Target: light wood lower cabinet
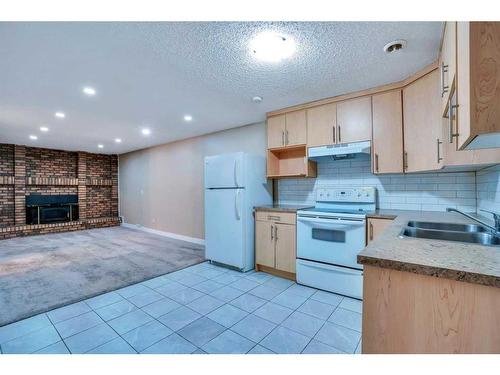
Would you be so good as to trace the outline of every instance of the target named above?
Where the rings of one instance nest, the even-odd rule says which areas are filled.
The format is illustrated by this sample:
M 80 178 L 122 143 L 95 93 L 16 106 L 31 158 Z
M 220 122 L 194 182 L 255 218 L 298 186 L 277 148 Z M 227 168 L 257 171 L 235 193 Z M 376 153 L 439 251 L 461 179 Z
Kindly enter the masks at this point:
M 271 212 L 259 211 L 256 212 L 255 237 L 255 247 L 256 270 L 272 273 L 280 276 L 295 280 L 296 248 L 296 215 L 292 213 Z
M 392 223 L 393 219 L 379 218 L 368 218 L 367 222 L 367 226 L 366 243 L 367 245 L 383 232 L 388 225 Z
M 362 354 L 373 354 L 486 353 L 500 353 L 500 288 L 481 285 L 424 275 L 365 265 L 363 279 Z

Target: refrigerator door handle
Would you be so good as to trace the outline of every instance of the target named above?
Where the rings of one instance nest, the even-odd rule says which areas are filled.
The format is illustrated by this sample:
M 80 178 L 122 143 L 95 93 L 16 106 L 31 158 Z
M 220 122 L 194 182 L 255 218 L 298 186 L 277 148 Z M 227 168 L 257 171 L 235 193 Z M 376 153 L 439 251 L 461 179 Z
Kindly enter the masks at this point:
M 234 176 L 235 186 L 238 187 L 239 187 L 238 176 L 239 168 L 238 164 L 238 159 L 236 159 L 234 165 Z
M 240 189 L 236 190 L 235 199 L 235 207 L 237 221 L 241 219 L 240 208 L 239 202 L 240 198 Z

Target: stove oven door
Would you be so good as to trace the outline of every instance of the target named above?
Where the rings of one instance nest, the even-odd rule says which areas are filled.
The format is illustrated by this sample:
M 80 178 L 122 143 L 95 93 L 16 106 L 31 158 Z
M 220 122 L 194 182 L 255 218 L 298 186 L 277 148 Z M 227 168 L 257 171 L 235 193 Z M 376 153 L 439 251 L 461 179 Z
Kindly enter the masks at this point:
M 297 215 L 297 257 L 301 259 L 320 262 L 354 268 L 362 269 L 361 265 L 357 264 L 356 258 L 358 253 L 365 247 L 365 234 L 366 220 L 363 218 L 335 218 L 315 217 L 304 215 Z

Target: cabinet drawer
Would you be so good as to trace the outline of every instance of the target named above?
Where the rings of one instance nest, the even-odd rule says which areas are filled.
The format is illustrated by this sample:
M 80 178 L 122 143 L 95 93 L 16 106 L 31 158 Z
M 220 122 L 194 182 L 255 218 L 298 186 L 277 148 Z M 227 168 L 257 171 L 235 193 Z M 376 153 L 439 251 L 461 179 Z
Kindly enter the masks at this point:
M 255 216 L 256 220 L 263 221 L 270 221 L 279 223 L 290 224 L 296 225 L 296 214 L 294 213 L 289 213 L 269 211 L 257 211 Z

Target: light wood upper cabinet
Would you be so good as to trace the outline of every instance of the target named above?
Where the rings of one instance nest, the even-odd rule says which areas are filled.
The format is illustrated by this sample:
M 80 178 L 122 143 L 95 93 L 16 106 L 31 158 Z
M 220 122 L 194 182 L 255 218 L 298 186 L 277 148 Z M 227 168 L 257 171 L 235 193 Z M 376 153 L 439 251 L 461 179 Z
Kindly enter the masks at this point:
M 372 97 L 373 115 L 373 134 L 372 151 L 373 173 L 403 173 L 403 124 L 402 101 L 402 94 L 401 90 L 397 90 L 375 95 Z
M 448 101 L 452 88 L 456 70 L 456 22 L 446 22 L 443 38 L 443 42 L 439 64 L 440 74 L 441 111 L 443 115 L 447 110 Z
M 371 140 L 372 124 L 372 115 L 371 96 L 370 96 L 347 100 L 337 103 L 337 143 L 346 143 Z
M 286 146 L 292 146 L 297 145 L 306 144 L 307 136 L 307 131 L 306 110 L 297 111 L 286 113 L 285 116 L 286 120 L 285 143 Z
M 275 268 L 281 271 L 295 273 L 296 257 L 296 225 L 280 224 L 275 224 L 275 232 L 276 250 L 275 254 L 276 258 L 276 264 Z
M 500 147 L 500 22 L 458 22 L 456 30 L 457 34 L 457 61 L 456 72 L 457 108 L 453 108 L 457 113 L 458 149 L 471 149 L 493 147 Z
M 336 107 L 336 103 L 332 103 L 311 108 L 307 110 L 307 143 L 308 147 L 331 145 L 336 143 Z
M 286 128 L 285 115 L 280 115 L 276 116 L 270 117 L 267 120 L 267 128 L 268 148 L 284 147 L 285 143 L 285 134 Z
M 404 138 L 404 166 L 405 172 L 409 172 L 428 171 L 440 169 L 443 165 L 442 156 L 442 123 L 440 110 L 441 106 L 441 98 L 439 92 L 439 70 L 435 69 L 430 73 L 418 79 L 404 88 L 403 94 Z

